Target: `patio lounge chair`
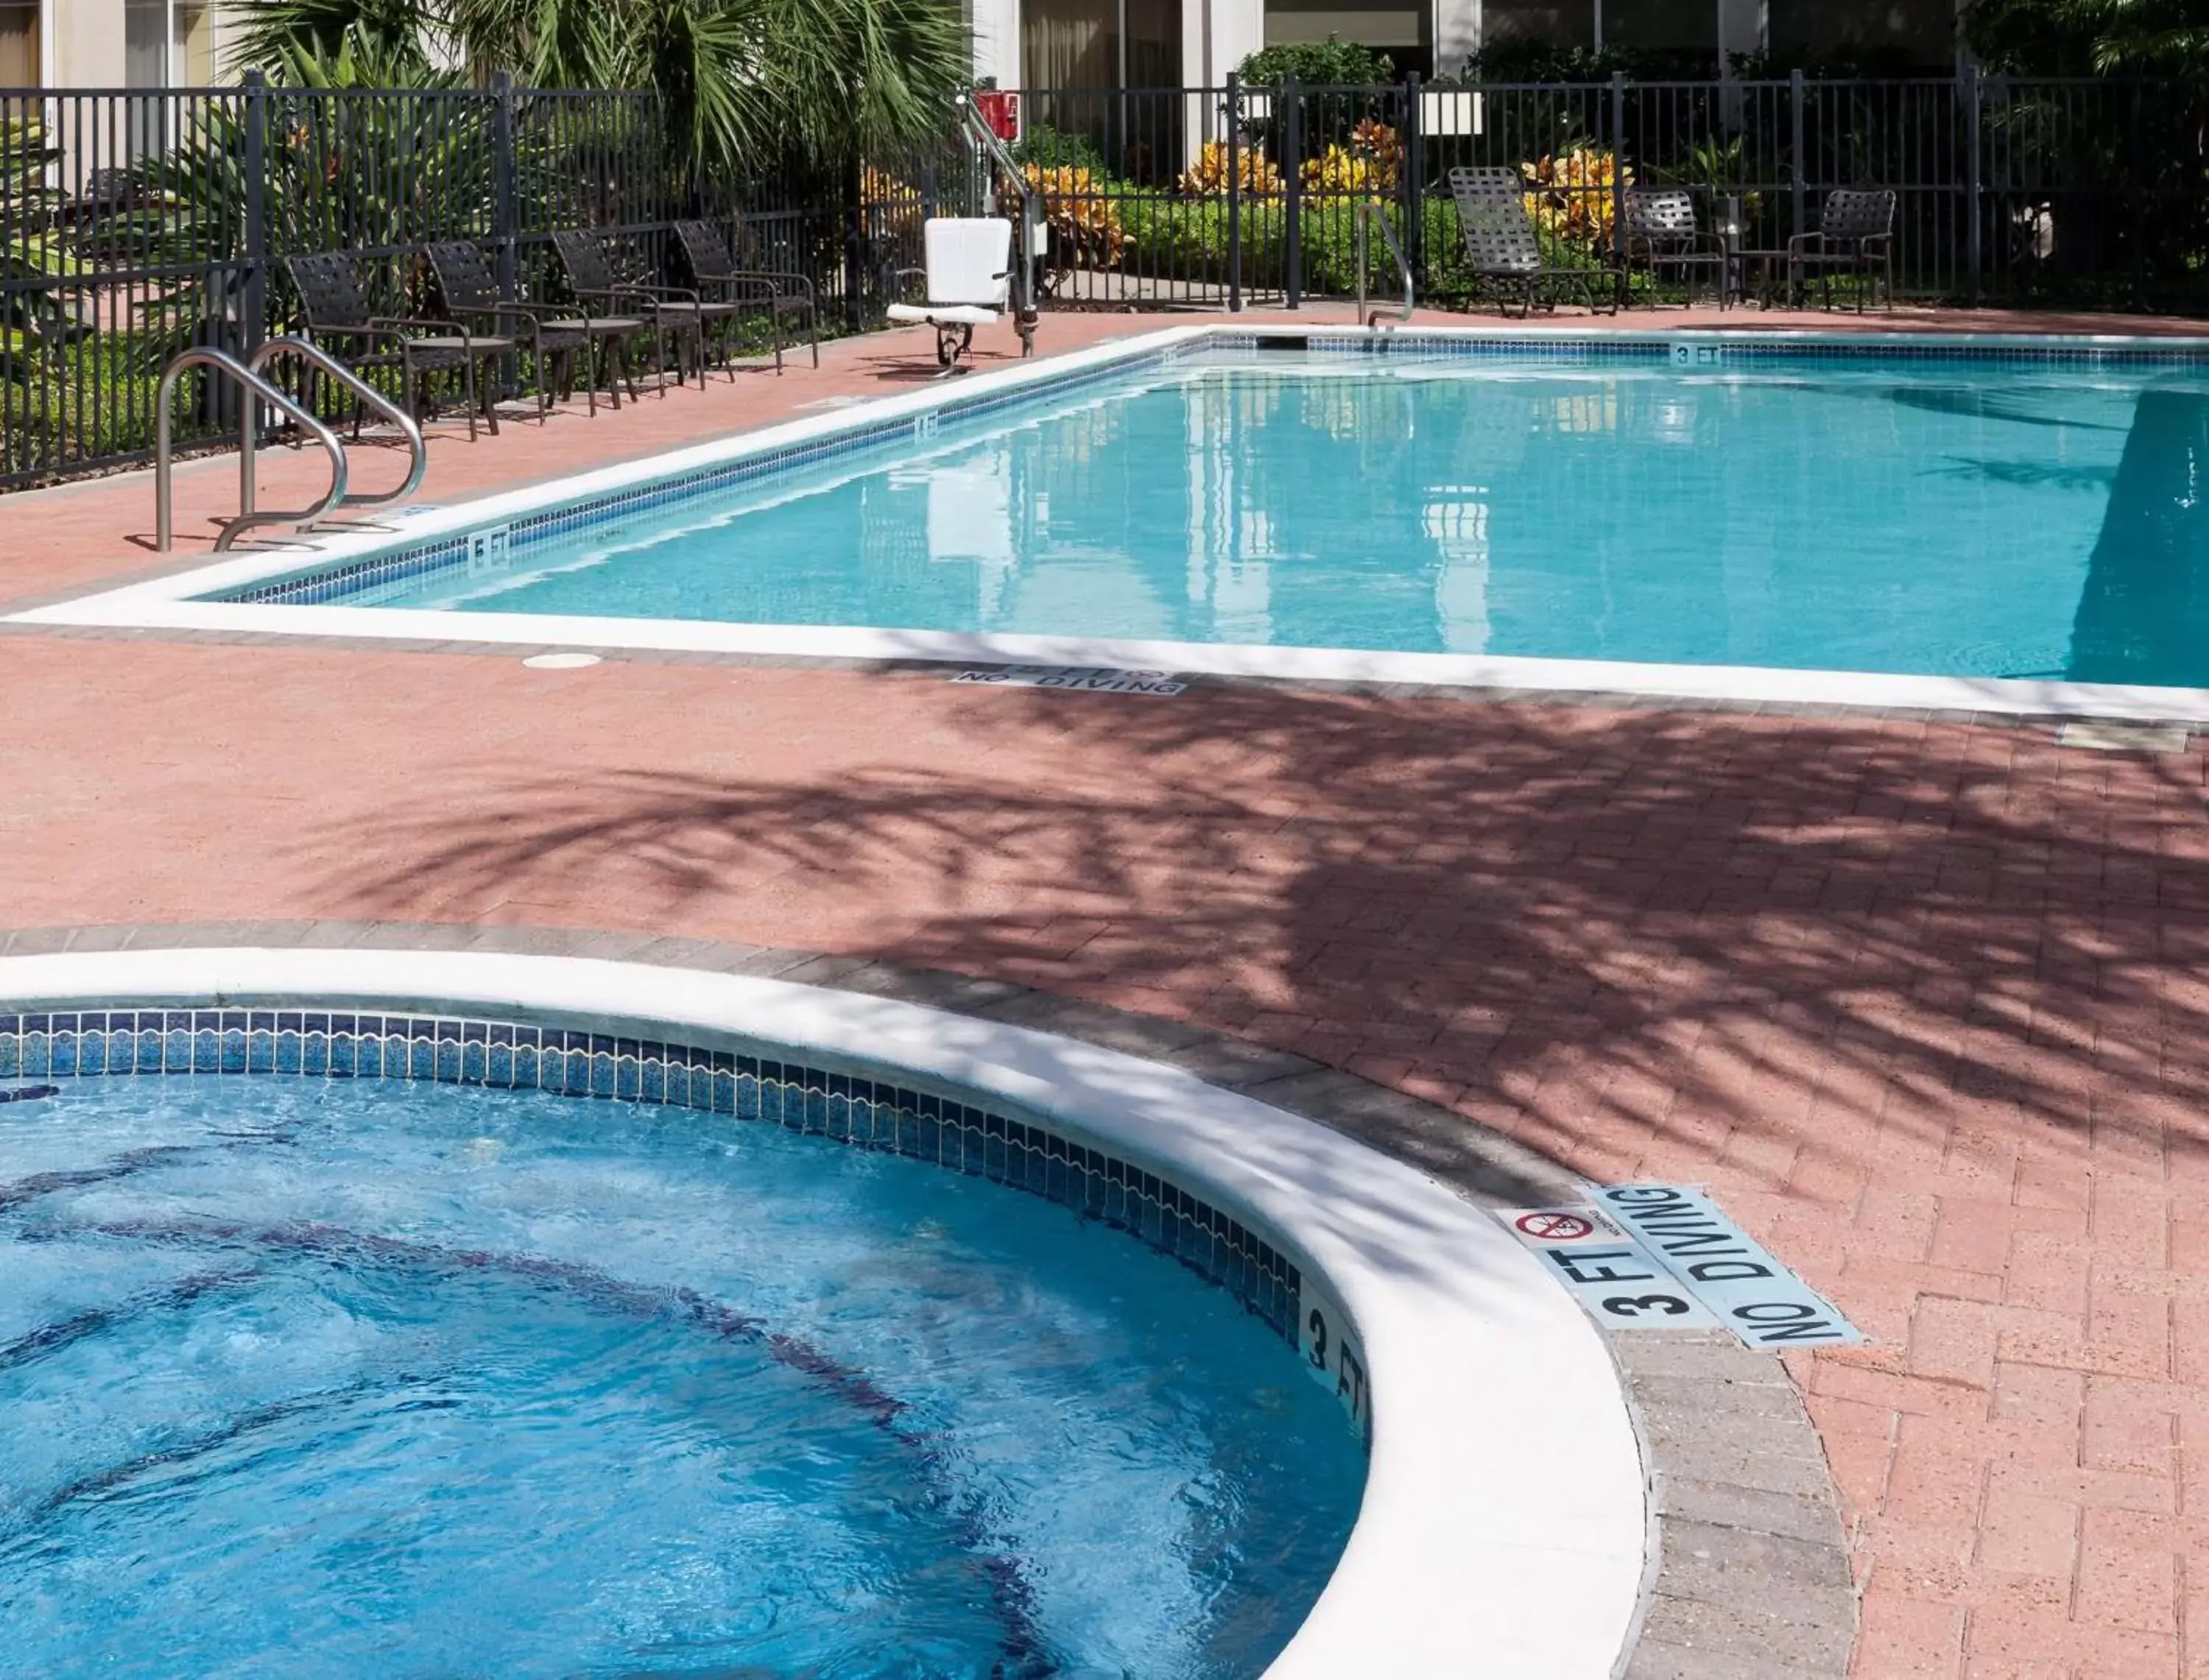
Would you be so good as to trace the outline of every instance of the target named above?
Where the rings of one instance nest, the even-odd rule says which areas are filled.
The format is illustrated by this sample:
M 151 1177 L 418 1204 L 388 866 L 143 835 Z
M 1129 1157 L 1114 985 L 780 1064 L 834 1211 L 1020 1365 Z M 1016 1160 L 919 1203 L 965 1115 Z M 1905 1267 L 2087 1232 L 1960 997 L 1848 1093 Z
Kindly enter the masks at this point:
M 1706 270 L 1720 308 L 1727 302 L 1728 251 L 1720 235 L 1699 227 L 1692 193 L 1685 188 L 1632 188 L 1625 195 L 1625 260 L 1629 274 L 1638 262 L 1647 269 L 1653 281 L 1662 281 L 1668 269 L 1677 276 L 1692 303 L 1694 278 L 1698 270 Z
M 892 304 L 887 312 L 892 321 L 934 325 L 937 334 L 937 361 L 948 372 L 970 346 L 974 327 L 995 323 L 1009 306 L 1012 223 L 1004 218 L 930 218 L 923 227 L 926 268 L 899 270 L 899 278 L 918 275 L 925 280 L 925 304 Z M 1024 357 L 1032 353 L 1033 322 L 1024 316 L 1017 320 Z
M 376 315 L 348 253 L 289 256 L 286 264 L 299 297 L 305 335 L 357 370 L 391 366 L 400 370 L 402 398 L 410 413 L 421 416 L 427 376 L 433 372 L 457 368 L 464 373 L 470 440 L 475 439 L 478 407 L 493 436 L 499 431 L 490 380 L 479 371 L 482 363 L 509 354 L 516 346 L 510 338 L 472 333 L 456 322 Z M 353 433 L 358 435 L 363 410 L 356 399 Z M 377 344 L 396 345 L 393 349 L 374 349 Z M 346 348 L 346 342 L 369 347 Z
M 1545 286 L 1577 289 L 1591 311 L 1605 307 L 1597 300 L 1596 286 L 1601 280 L 1610 292 L 1610 312 L 1616 312 L 1624 279 L 1623 271 L 1610 263 L 1586 268 L 1548 264 L 1543 257 L 1536 228 L 1526 205 L 1526 185 L 1514 166 L 1460 166 L 1451 169 L 1448 178 L 1459 215 L 1476 297 L 1492 293 L 1506 315 L 1515 298 L 1524 316 L 1540 301 Z
M 811 280 L 794 273 L 739 268 L 729 245 L 713 226 L 703 220 L 678 221 L 674 228 L 701 295 L 761 310 L 769 318 L 777 372 L 781 372 L 784 362 L 783 321 L 786 316 L 803 317 L 814 367 L 819 367 L 817 298 Z
M 1893 226 L 1898 195 L 1892 190 L 1835 190 L 1826 197 L 1817 232 L 1797 234 L 1788 241 L 1790 278 L 1797 286 L 1814 272 L 1820 280 L 1822 304 L 1832 306 L 1832 280 L 1836 274 L 1855 274 L 1865 280 L 1857 297 L 1858 312 L 1863 311 L 1866 296 L 1881 281 L 1884 286 L 1884 308 L 1892 309 L 1893 303 Z
M 531 352 L 535 362 L 541 419 L 548 414 L 554 394 L 555 370 L 563 376 L 568 395 L 572 394 L 575 355 L 579 349 L 585 353 L 588 411 L 595 414 L 596 370 L 590 363 L 601 343 L 606 347 L 612 406 L 618 411 L 621 383 L 627 379 L 633 400 L 637 394 L 626 351 L 627 340 L 647 328 L 641 316 L 592 316 L 587 304 L 570 313 L 507 301 L 501 297 L 498 282 L 480 247 L 469 240 L 436 243 L 424 248 L 448 314 L 462 322 L 486 320 L 513 331 L 519 345 Z
M 608 256 L 602 236 L 591 230 L 563 230 L 551 234 L 554 247 L 568 278 L 570 289 L 580 304 L 606 303 L 637 309 L 647 316 L 655 338 L 655 359 L 665 364 L 666 336 L 673 334 L 677 341 L 677 383 L 683 382 L 680 346 L 685 336 L 690 340 L 701 388 L 705 379 L 706 331 L 709 324 L 731 321 L 737 312 L 737 304 L 703 301 L 691 290 L 621 279 Z M 663 394 L 665 383 L 664 365 L 660 376 Z

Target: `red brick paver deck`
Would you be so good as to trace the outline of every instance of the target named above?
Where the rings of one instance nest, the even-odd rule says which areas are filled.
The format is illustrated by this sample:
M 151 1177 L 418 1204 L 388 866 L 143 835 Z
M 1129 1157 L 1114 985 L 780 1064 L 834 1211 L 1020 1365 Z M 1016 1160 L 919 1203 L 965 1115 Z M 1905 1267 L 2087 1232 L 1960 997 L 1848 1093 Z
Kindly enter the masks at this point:
M 2041 731 L 1217 690 L 1155 701 L 957 688 L 933 678 L 616 660 L 581 671 L 530 671 L 512 657 L 5 635 L 0 648 L 0 924 L 381 917 L 633 929 L 894 957 L 1199 1021 L 1349 1067 L 1527 1140 L 1594 1177 L 1700 1180 L 1876 1339 L 1870 1349 L 1791 1355 L 1847 1505 L 1865 1606 L 1857 1671 L 1865 1677 L 2209 1675 L 2209 832 L 2200 751 L 2149 757 L 2064 750 Z M 836 346 L 823 375 L 767 376 L 440 455 L 432 497 L 569 471 L 606 447 L 651 449 L 874 382 L 911 362 L 912 340 Z M 116 539 L 142 484 L 9 500 L 3 597 L 42 595 L 153 562 Z

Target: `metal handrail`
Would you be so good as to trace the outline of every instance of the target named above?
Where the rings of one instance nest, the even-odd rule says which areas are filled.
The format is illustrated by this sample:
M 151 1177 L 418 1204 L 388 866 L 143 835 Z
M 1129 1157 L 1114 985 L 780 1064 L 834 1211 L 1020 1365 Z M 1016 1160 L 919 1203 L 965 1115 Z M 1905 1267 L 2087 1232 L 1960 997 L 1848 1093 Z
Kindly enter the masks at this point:
M 1375 201 L 1367 200 L 1358 202 L 1356 226 L 1357 307 L 1359 321 L 1369 329 L 1378 327 L 1383 311 L 1378 308 L 1368 314 L 1366 280 L 1370 227 L 1377 221 L 1387 245 L 1395 258 L 1403 284 L 1404 296 L 1398 318 L 1405 323 L 1411 320 L 1414 308 L 1414 282 L 1411 265 L 1393 228 L 1381 213 L 1384 207 Z
M 406 440 L 410 452 L 410 469 L 399 486 L 387 491 L 343 495 L 337 507 L 360 507 L 394 504 L 409 498 L 418 490 L 428 465 L 426 443 L 419 425 L 404 407 L 373 388 L 333 355 L 304 337 L 289 334 L 267 340 L 244 364 L 256 376 L 272 361 L 293 357 L 316 367 L 398 428 Z M 250 439 L 257 428 L 250 428 L 244 435 Z M 244 511 L 253 512 L 250 499 Z
M 196 366 L 222 373 L 239 387 L 242 394 L 240 443 L 241 482 L 239 516 L 226 525 L 214 544 L 217 551 L 226 551 L 245 529 L 264 523 L 312 524 L 345 500 L 348 467 L 343 448 L 334 433 L 314 415 L 234 358 L 213 347 L 198 347 L 180 352 L 166 366 L 157 393 L 156 482 L 156 549 L 167 553 L 172 543 L 172 415 L 175 387 L 184 373 Z M 255 450 L 258 418 L 256 398 L 286 415 L 313 436 L 331 458 L 332 480 L 329 491 L 315 507 L 298 512 L 255 512 Z

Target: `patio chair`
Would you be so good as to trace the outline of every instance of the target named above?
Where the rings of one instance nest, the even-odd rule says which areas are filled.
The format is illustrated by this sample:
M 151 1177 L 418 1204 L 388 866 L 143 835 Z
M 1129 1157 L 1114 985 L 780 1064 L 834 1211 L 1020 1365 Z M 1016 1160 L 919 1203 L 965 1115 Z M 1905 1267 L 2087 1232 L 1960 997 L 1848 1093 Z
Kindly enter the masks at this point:
M 401 374 L 402 400 L 418 420 L 422 413 L 428 375 L 458 368 L 465 376 L 470 441 L 475 439 L 478 407 L 493 436 L 499 431 L 490 381 L 479 371 L 483 363 L 511 353 L 515 346 L 511 338 L 473 333 L 456 322 L 377 315 L 362 287 L 352 256 L 345 252 L 286 257 L 286 267 L 298 294 L 306 336 L 358 370 L 395 366 Z M 356 398 L 352 433 L 358 436 L 363 408 Z M 395 345 L 394 349 L 375 349 L 378 344 Z M 347 343 L 368 347 L 348 350 Z
M 1893 225 L 1898 196 L 1893 190 L 1843 190 L 1829 192 L 1823 205 L 1818 231 L 1795 235 L 1788 242 L 1790 279 L 1798 286 L 1803 277 L 1815 272 L 1820 281 L 1822 306 L 1832 307 L 1832 280 L 1836 274 L 1856 274 L 1865 280 L 1857 295 L 1857 311 L 1863 312 L 1866 295 L 1883 282 L 1885 309 L 1893 306 Z
M 1514 166 L 1458 166 L 1449 171 L 1448 182 L 1459 216 L 1476 298 L 1491 292 L 1506 315 L 1514 297 L 1524 316 L 1541 301 L 1544 286 L 1561 285 L 1578 289 L 1590 310 L 1604 309 L 1596 298 L 1596 282 L 1605 281 L 1611 295 L 1609 312 L 1616 312 L 1624 282 L 1624 272 L 1613 263 L 1584 267 L 1553 265 L 1544 259 L 1535 225 L 1526 206 L 1526 184 Z
M 575 352 L 581 350 L 586 359 L 587 411 L 594 415 L 597 380 L 593 358 L 602 344 L 605 349 L 612 406 L 619 410 L 622 382 L 629 382 L 632 400 L 638 394 L 626 352 L 626 340 L 647 328 L 641 316 L 592 316 L 587 304 L 570 314 L 503 299 L 497 277 L 479 246 L 468 240 L 432 244 L 424 248 L 447 313 L 460 321 L 486 320 L 513 331 L 518 343 L 532 353 L 536 367 L 540 422 L 548 416 L 557 385 L 564 382 L 565 394 L 572 396 Z
M 918 276 L 925 281 L 925 303 L 890 304 L 886 313 L 892 321 L 933 325 L 937 334 L 936 360 L 947 374 L 956 370 L 959 358 L 970 348 L 974 327 L 995 323 L 1008 307 L 1012 222 L 1002 217 L 929 219 L 924 225 L 924 268 L 898 270 L 897 279 Z M 1032 353 L 1033 322 L 1023 316 L 1017 320 L 1024 357 Z
M 1668 268 L 1677 276 L 1691 304 L 1694 278 L 1698 270 L 1707 270 L 1719 307 L 1726 304 L 1728 252 L 1722 237 L 1699 226 L 1692 193 L 1685 188 L 1632 188 L 1625 195 L 1625 265 L 1629 275 L 1638 262 L 1660 284 Z
M 792 272 L 740 268 L 729 244 L 712 225 L 701 220 L 676 222 L 674 229 L 701 297 L 713 292 L 719 300 L 756 307 L 768 316 L 777 372 L 783 371 L 785 344 L 781 325 L 786 316 L 804 318 L 813 366 L 819 367 L 817 297 L 810 280 Z
M 737 312 L 737 304 L 707 302 L 688 289 L 622 279 L 608 256 L 602 235 L 588 230 L 565 230 L 554 232 L 551 241 L 578 304 L 612 303 L 645 311 L 653 328 L 661 389 L 664 394 L 666 340 L 672 334 L 677 342 L 677 383 L 683 381 L 681 344 L 687 336 L 693 348 L 693 358 L 702 388 L 705 378 L 707 329 L 709 324 L 731 321 Z

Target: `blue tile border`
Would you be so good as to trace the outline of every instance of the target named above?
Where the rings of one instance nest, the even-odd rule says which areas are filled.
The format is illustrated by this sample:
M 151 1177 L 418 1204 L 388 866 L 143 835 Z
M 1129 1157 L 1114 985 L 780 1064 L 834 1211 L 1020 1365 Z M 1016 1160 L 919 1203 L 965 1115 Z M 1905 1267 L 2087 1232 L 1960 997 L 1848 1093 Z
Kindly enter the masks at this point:
M 933 431 L 939 420 L 968 418 L 1037 401 L 1079 386 L 1225 351 L 1251 351 L 1286 339 L 1309 353 L 1347 356 L 1504 358 L 1565 364 L 1665 361 L 1680 342 L 1696 346 L 1700 372 L 1743 362 L 1953 361 L 2058 367 L 2199 366 L 2209 370 L 2209 346 L 2189 345 L 1911 341 L 1898 335 L 1810 340 L 1727 338 L 1705 328 L 1603 334 L 1573 339 L 1541 338 L 1525 332 L 1424 334 L 1414 328 L 1380 336 L 1316 325 L 1308 331 L 1213 332 L 1202 340 L 1032 379 L 1013 388 L 965 397 L 954 392 L 926 412 L 853 425 L 834 433 L 666 479 L 551 508 L 513 520 L 502 527 L 504 554 L 509 557 L 575 531 Z M 352 562 L 304 571 L 196 599 L 234 604 L 316 605 L 352 599 L 466 566 L 471 559 L 471 534 L 463 533 Z
M 774 474 L 805 467 L 878 446 L 930 434 L 942 419 L 959 420 L 1036 401 L 1088 382 L 1189 358 L 1190 348 L 1172 346 L 1105 365 L 1080 368 L 1027 381 L 1013 388 L 965 397 L 951 394 L 932 410 L 861 424 L 830 434 L 667 479 L 567 503 L 509 521 L 504 525 L 504 549 L 509 557 L 574 531 L 655 508 L 690 501 Z M 315 605 L 340 600 L 465 566 L 471 557 L 470 534 L 462 533 L 340 565 L 312 569 L 196 599 L 235 604 Z
M 2209 370 L 2209 346 L 2186 343 L 2103 345 L 2051 341 L 2041 345 L 1947 340 L 1919 342 L 1901 335 L 1808 339 L 1728 337 L 1727 334 L 1757 329 L 1682 328 L 1676 331 L 1619 332 L 1563 340 L 1509 333 L 1426 336 L 1411 328 L 1375 339 L 1351 330 L 1312 329 L 1303 348 L 1314 354 L 1487 358 L 1558 362 L 1663 361 L 1682 342 L 1718 353 L 1706 367 L 1737 361 L 1951 361 L 2008 365 L 2088 366 L 2194 366 Z M 1215 335 L 1214 347 L 1254 350 L 1271 334 Z
M 0 1015 L 0 1080 L 253 1075 L 418 1081 L 676 1107 L 770 1122 L 787 1129 L 922 1161 L 1035 1194 L 1134 1236 L 1234 1296 L 1294 1348 L 1299 1347 L 1301 1275 L 1290 1258 L 1227 1213 L 1137 1165 L 1000 1112 L 892 1083 L 697 1045 L 491 1019 L 314 1009 L 150 1008 L 121 1003 L 97 1009 Z

